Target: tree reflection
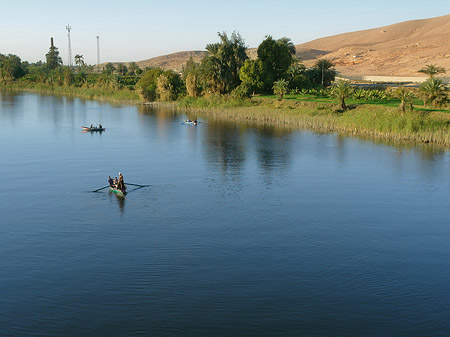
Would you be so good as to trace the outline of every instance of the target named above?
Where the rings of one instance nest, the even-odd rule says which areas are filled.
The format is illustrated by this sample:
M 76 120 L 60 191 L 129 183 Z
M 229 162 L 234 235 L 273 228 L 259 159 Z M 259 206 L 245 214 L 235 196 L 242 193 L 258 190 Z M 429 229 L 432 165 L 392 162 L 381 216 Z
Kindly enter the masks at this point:
M 236 123 L 214 120 L 209 120 L 206 132 L 206 151 L 209 163 L 213 164 L 217 164 L 224 173 L 231 172 L 238 173 L 242 171 L 246 155 L 245 151 L 246 147 L 245 130 L 242 130 Z
M 290 159 L 290 147 L 292 143 L 289 137 L 286 137 L 292 132 L 288 129 L 270 126 L 260 126 L 256 128 L 257 137 L 257 145 L 256 150 L 258 163 L 261 171 L 269 184 L 277 171 L 286 168 Z

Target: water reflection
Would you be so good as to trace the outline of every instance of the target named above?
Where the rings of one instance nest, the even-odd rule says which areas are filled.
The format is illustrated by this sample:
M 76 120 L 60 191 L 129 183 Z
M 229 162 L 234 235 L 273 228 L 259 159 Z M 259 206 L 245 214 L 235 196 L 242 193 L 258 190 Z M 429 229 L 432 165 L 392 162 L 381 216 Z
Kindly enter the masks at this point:
M 207 155 L 208 162 L 210 165 L 219 167 L 223 173 L 231 173 L 238 175 L 242 171 L 246 158 L 246 139 L 245 134 L 246 130 L 241 128 L 235 123 L 216 120 L 209 120 L 204 142 L 205 146 L 205 152 Z
M 116 199 L 119 207 L 120 213 L 123 214 L 125 209 L 125 197 L 119 196 L 111 191 L 110 189 L 109 192 L 109 199 Z
M 284 169 L 287 167 L 290 160 L 291 152 L 291 140 L 289 136 L 291 132 L 290 130 L 269 126 L 261 126 L 256 128 L 257 140 L 257 159 L 261 169 L 270 176 L 272 172 L 277 169 Z

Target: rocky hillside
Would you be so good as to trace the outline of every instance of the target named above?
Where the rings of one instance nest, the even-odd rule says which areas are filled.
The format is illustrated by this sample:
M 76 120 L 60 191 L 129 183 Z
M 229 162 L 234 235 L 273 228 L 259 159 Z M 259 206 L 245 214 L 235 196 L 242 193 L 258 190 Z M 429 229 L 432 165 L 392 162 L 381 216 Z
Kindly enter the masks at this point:
M 336 65 L 337 70 L 346 75 L 373 75 L 396 76 L 422 76 L 416 72 L 427 64 L 434 64 L 446 68 L 450 73 L 450 14 L 441 17 L 403 22 L 384 27 L 348 33 L 322 38 L 296 46 L 299 55 L 309 64 L 314 59 L 323 57 L 332 60 Z

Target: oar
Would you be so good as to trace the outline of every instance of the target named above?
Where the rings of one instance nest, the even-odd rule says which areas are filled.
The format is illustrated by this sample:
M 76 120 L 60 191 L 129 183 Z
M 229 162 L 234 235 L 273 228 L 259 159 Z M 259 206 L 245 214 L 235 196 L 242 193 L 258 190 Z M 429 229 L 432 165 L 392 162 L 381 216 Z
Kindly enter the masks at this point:
M 95 190 L 91 192 L 95 192 L 94 193 L 104 189 L 110 186 L 111 185 L 106 185 L 108 186 L 105 186 L 96 190 Z
M 144 185 L 129 183 L 125 183 L 125 185 L 137 186 L 142 187 L 147 187 L 151 185 Z

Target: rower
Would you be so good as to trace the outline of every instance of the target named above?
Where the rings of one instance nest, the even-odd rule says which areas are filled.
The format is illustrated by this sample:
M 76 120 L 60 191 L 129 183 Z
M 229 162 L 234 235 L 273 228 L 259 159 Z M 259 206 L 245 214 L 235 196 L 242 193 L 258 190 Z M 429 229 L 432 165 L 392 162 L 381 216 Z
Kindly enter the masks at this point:
M 113 185 L 113 180 L 109 175 L 108 180 L 109 186 L 112 187 Z
M 124 183 L 123 176 L 121 172 L 119 172 L 119 178 L 117 186 L 117 189 L 122 190 L 122 191 L 126 189 L 126 187 Z

